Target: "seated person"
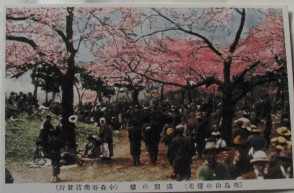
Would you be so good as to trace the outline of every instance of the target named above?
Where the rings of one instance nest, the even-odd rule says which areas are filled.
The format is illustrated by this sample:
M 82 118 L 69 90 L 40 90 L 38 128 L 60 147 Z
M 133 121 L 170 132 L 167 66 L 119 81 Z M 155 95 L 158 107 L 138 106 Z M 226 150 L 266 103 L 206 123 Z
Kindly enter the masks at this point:
M 33 150 L 33 162 L 37 165 L 44 166 L 47 161 L 45 157 L 46 157 L 46 154 L 45 149 L 46 148 L 42 147 L 42 143 L 41 141 L 37 141 L 36 144 L 37 147 Z
M 82 164 L 82 162 L 79 157 L 75 154 L 74 150 L 70 148 L 69 144 L 66 143 L 63 149 L 61 149 L 61 162 L 60 160 L 61 165 L 70 165 L 77 164 L 81 166 Z
M 85 145 L 85 151 L 83 157 L 90 158 L 99 158 L 99 157 L 101 153 L 100 147 L 101 143 L 100 139 L 98 139 L 98 138 L 91 135 L 90 134 L 87 138 L 89 142 Z

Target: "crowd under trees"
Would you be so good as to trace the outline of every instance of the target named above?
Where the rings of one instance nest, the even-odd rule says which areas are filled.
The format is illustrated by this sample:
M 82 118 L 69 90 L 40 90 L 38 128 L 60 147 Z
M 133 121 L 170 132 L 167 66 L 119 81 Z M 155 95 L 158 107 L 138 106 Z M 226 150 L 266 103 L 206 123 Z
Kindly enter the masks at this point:
M 126 100 L 131 93 L 133 103 L 138 105 L 140 92 L 151 92 L 162 102 L 168 97 L 172 98 L 179 97 L 179 103 L 190 102 L 203 96 L 210 96 L 217 102 L 221 102 L 221 109 L 223 121 L 220 129 L 224 135 L 225 141 L 230 141 L 232 134 L 232 121 L 235 111 L 244 103 L 262 97 L 261 90 L 270 94 L 272 99 L 280 102 L 283 109 L 288 96 L 285 42 L 283 20 L 281 10 L 272 9 L 230 8 L 207 8 L 197 9 L 163 8 L 131 8 L 121 7 L 93 8 L 63 7 L 57 8 L 45 7 L 33 8 L 6 8 L 6 76 L 17 78 L 29 70 L 35 89 L 33 96 L 36 101 L 38 87 L 46 91 L 46 103 L 49 103 L 47 93 L 51 92 L 54 96 L 61 91 L 61 97 L 62 119 L 65 130 L 64 140 L 71 142 L 72 147 L 76 145 L 74 126 L 67 120 L 74 112 L 74 89 L 77 90 L 80 106 L 86 89 L 95 92 L 93 103 L 101 102 L 103 97 L 109 98 L 122 91 L 126 93 Z M 83 53 L 85 49 L 94 56 L 94 60 L 87 62 L 81 60 Z

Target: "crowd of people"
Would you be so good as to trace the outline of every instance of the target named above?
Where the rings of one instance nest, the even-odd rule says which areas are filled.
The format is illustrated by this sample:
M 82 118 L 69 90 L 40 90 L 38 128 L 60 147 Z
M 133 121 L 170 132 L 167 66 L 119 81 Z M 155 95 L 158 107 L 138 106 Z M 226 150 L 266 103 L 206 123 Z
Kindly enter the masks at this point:
M 149 104 L 135 105 L 120 103 L 102 103 L 98 105 L 87 103 L 83 106 L 78 106 L 75 110 L 76 121 L 84 122 L 101 128 L 97 136 L 89 134 L 87 143 L 80 156 L 66 148 L 60 136 L 60 128 L 52 126 L 50 115 L 44 122 L 40 131 L 40 141 L 36 145 L 52 158 L 53 173 L 52 182 L 59 181 L 60 165 L 66 157 L 72 158 L 72 162 L 82 164 L 84 158 L 97 158 L 101 157 L 101 161 L 108 163 L 114 155 L 113 148 L 113 130 L 128 130 L 130 145 L 130 153 L 135 167 L 140 166 L 141 148 L 141 142 L 145 142 L 146 150 L 149 155 L 151 165 L 157 165 L 159 142 L 165 143 L 167 159 L 174 170 L 170 177 L 179 181 L 191 179 L 191 166 L 194 159 L 205 159 L 204 164 L 198 168 L 197 180 L 259 179 L 293 178 L 292 158 L 291 131 L 289 118 L 284 118 L 274 134 L 272 133 L 273 127 L 272 115 L 271 104 L 268 98 L 248 107 L 244 108 L 237 112 L 233 120 L 232 141 L 225 141 L 220 130 L 222 122 L 221 108 L 222 104 L 211 100 L 195 100 L 191 103 L 180 104 L 174 101 L 154 102 Z M 218 159 L 218 155 L 225 151 L 231 152 L 222 164 Z

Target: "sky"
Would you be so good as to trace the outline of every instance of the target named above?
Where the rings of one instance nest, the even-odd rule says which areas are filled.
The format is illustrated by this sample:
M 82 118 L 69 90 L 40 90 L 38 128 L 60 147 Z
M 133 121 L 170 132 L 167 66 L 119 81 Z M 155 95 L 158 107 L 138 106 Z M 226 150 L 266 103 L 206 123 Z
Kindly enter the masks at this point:
M 203 28 L 207 29 L 205 19 L 203 22 L 193 26 L 192 30 L 208 37 L 209 40 L 223 48 L 227 46 L 233 42 L 236 33 L 239 27 L 241 16 L 235 10 L 233 16 L 226 27 L 226 29 L 221 25 L 217 26 L 213 31 L 199 30 L 199 28 Z M 246 9 L 246 18 L 243 32 L 241 38 L 246 38 L 248 34 L 248 30 L 257 27 L 261 23 L 265 16 L 268 11 L 264 9 Z M 96 59 L 94 58 L 100 56 L 95 56 L 88 50 L 88 44 L 85 40 L 81 45 L 79 52 L 77 53 L 76 60 L 78 62 L 90 62 Z M 163 37 L 177 38 L 185 37 L 190 39 L 197 40 L 198 38 L 194 36 L 188 35 L 182 32 L 176 31 L 168 31 L 170 32 L 158 33 L 153 35 L 159 38 L 159 39 Z M 146 21 L 141 25 L 136 26 L 134 33 L 138 35 L 133 39 L 136 39 L 142 35 L 150 33 L 154 29 L 150 29 L 151 24 Z M 160 17 L 153 17 L 154 19 L 153 27 L 157 30 L 163 29 L 165 26 L 169 26 L 174 27 L 170 23 Z M 100 18 L 108 17 L 110 18 L 108 22 L 110 24 L 117 24 L 121 19 L 121 14 L 118 12 L 114 12 L 116 13 L 99 15 Z M 195 12 L 198 17 L 203 13 L 204 9 L 203 8 L 189 9 L 182 8 L 177 10 L 178 13 L 189 14 L 191 13 L 191 11 Z M 140 8 L 140 10 L 144 11 L 147 17 L 155 14 L 155 12 L 149 8 Z M 80 22 L 79 27 L 83 28 L 84 23 Z M 100 39 L 100 44 L 106 44 L 106 42 Z M 172 18 L 172 14 L 164 13 L 168 16 Z M 79 38 L 79 33 L 76 34 L 75 38 Z M 281 9 L 276 9 L 277 11 L 281 13 Z M 146 18 L 144 17 L 140 20 L 142 21 Z M 178 20 L 180 24 L 183 20 Z M 96 20 L 93 17 L 92 20 Z M 188 29 L 185 25 L 184 27 Z M 76 44 L 77 47 L 77 41 Z

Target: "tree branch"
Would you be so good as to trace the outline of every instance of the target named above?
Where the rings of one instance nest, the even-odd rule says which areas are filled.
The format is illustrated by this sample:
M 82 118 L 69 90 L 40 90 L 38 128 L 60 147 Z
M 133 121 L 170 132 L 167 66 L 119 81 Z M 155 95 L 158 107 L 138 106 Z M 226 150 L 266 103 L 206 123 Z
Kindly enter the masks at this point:
M 232 54 L 235 50 L 237 46 L 241 36 L 242 31 L 244 26 L 245 20 L 245 10 L 243 7 L 242 12 L 243 13 L 240 13 L 240 11 L 237 12 L 241 14 L 241 22 L 238 30 L 239 31 L 237 31 L 235 39 L 233 43 L 230 47 L 230 51 Z
M 249 92 L 255 87 L 262 84 L 273 81 L 274 79 L 275 81 L 275 76 L 271 76 L 265 75 L 267 76 L 261 76 L 258 78 L 262 79 L 252 84 L 242 91 L 241 94 L 234 99 L 233 100 L 233 104 L 235 104 L 237 102 Z
M 178 24 L 173 21 L 159 12 L 159 11 L 154 8 L 150 8 L 159 14 L 159 16 L 163 17 L 165 19 L 175 25 L 178 30 L 182 31 L 191 35 L 192 35 L 196 36 L 200 38 L 207 44 L 209 48 L 219 56 L 220 56 L 223 54 L 219 52 L 207 38 L 203 36 L 198 33 L 196 33 L 192 31 L 187 30 L 183 28 Z
M 37 50 L 37 46 L 38 47 L 36 43 L 32 40 L 25 37 L 19 37 L 6 35 L 6 40 L 9 40 L 16 41 L 29 44 L 34 50 Z M 41 56 L 45 56 L 45 54 L 43 52 L 39 51 L 36 52 Z
M 193 68 L 191 67 L 189 67 L 189 69 L 196 73 L 202 80 L 205 80 L 205 78 Z
M 19 21 L 28 19 L 31 17 L 11 17 L 6 15 L 6 20 L 10 20 Z
M 30 19 L 37 22 L 41 21 L 39 20 L 35 18 L 34 19 L 34 14 L 32 14 L 28 17 L 13 17 L 6 15 L 6 20 L 22 21 L 25 20 Z
M 85 37 L 81 37 L 79 41 L 78 46 L 76 50 L 77 52 L 79 50 L 80 46 L 81 43 L 83 39 L 87 39 Z
M 235 86 L 242 80 L 246 73 L 253 69 L 259 64 L 260 64 L 260 61 L 255 62 L 253 65 L 252 65 L 249 67 L 245 69 L 244 69 L 242 73 L 238 75 L 237 79 L 233 82 L 232 87 L 233 88 Z

